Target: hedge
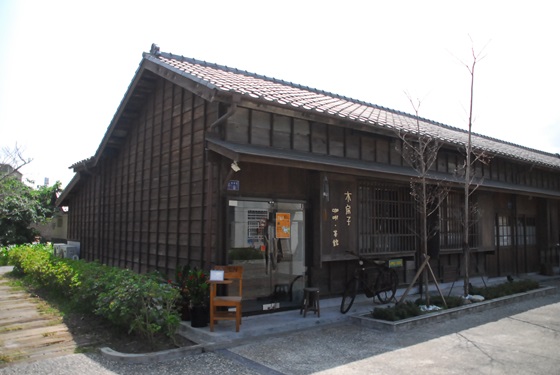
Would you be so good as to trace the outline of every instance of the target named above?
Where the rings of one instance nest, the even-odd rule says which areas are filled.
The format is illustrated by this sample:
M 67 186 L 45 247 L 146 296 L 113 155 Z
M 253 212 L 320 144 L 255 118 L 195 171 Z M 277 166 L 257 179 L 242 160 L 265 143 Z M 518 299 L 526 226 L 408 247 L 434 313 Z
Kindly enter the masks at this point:
M 99 263 L 59 258 L 54 256 L 52 246 L 39 244 L 0 248 L 0 265 L 14 265 L 14 273 L 23 275 L 34 285 L 47 288 L 51 292 L 59 293 L 82 311 L 91 312 L 106 319 L 115 325 L 127 329 L 129 333 L 137 333 L 152 341 L 155 335 L 159 333 L 172 337 L 179 325 L 180 318 L 176 308 L 179 297 L 179 291 L 156 274 L 138 274 L 130 270 L 106 266 Z

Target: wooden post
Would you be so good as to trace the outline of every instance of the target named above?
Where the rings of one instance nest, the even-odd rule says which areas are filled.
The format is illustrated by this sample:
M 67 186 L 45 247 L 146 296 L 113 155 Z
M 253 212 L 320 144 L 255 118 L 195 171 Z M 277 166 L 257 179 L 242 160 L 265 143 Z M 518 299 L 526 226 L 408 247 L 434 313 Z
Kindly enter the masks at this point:
M 398 304 L 402 303 L 402 302 L 406 297 L 410 291 L 416 281 L 422 272 L 428 262 L 430 258 L 427 254 L 426 257 L 424 261 L 419 268 L 415 276 L 403 295 L 401 297 L 397 303 Z
M 447 304 L 445 298 L 442 293 L 438 283 L 431 267 L 429 263 L 427 263 L 428 269 L 434 281 L 434 283 L 438 291 L 438 292 L 442 299 L 444 304 L 445 308 L 447 308 Z
M 445 307 L 447 308 L 447 304 L 438 283 L 431 267 L 429 263 L 430 256 L 425 255 L 425 259 L 417 271 L 415 276 L 403 295 L 401 297 L 397 303 L 398 304 L 402 303 L 410 291 L 414 284 L 421 274 L 426 266 L 427 266 L 430 273 L 433 279 L 437 289 L 443 301 Z

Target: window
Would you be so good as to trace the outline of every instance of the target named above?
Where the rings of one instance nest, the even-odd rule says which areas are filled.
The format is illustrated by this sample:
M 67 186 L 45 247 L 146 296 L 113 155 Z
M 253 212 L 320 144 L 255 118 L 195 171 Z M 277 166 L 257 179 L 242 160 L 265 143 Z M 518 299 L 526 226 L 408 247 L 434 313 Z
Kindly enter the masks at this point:
M 415 234 L 416 228 L 416 210 L 408 187 L 368 183 L 360 183 L 358 195 L 359 203 L 359 221 L 358 225 L 359 235 L 359 249 L 361 254 L 375 254 L 408 251 L 415 251 L 417 242 Z
M 450 192 L 444 199 L 440 206 L 440 249 L 461 249 L 463 245 L 463 239 L 464 233 L 463 220 L 464 212 L 463 195 L 458 192 Z M 471 200 L 471 214 L 469 220 L 469 245 L 471 248 L 479 246 L 478 218 L 476 214 L 476 201 L 472 195 Z
M 440 248 L 445 249 L 462 248 L 463 234 L 462 215 L 463 215 L 461 195 L 458 193 L 454 193 L 450 192 L 440 206 Z
M 261 219 L 268 219 L 268 210 L 247 210 L 247 241 L 250 243 L 262 242 L 263 234 L 259 231 Z
M 505 247 L 512 246 L 512 230 L 509 216 L 500 215 L 497 217 L 496 240 L 496 246 Z
M 520 247 L 527 246 L 532 246 L 536 245 L 536 222 L 535 218 L 529 217 L 518 217 L 517 220 L 516 237 L 517 235 L 517 243 Z
M 526 245 L 530 246 L 534 246 L 537 245 L 536 226 L 536 219 L 534 218 L 526 218 L 525 221 L 525 227 L 526 235 L 525 237 L 526 241 Z

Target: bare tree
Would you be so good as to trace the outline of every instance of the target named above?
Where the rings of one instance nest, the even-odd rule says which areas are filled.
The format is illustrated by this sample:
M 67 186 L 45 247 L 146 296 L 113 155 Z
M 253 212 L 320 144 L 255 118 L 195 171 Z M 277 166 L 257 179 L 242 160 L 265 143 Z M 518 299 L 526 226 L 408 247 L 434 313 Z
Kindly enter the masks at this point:
M 400 152 L 404 160 L 416 171 L 417 176 L 410 180 L 411 193 L 420 216 L 420 233 L 416 233 L 420 240 L 420 259 L 427 268 L 423 269 L 423 292 L 426 302 L 429 306 L 429 270 L 433 274 L 428 263 L 428 242 L 437 233 L 437 228 L 430 225 L 429 217 L 437 212 L 441 203 L 449 191 L 448 186 L 444 180 L 430 178 L 429 173 L 436 162 L 439 150 L 443 144 L 438 139 L 422 130 L 419 117 L 420 99 L 415 102 L 406 94 L 415 112 L 416 127 L 414 131 L 399 131 L 398 135 L 401 140 L 402 146 Z
M 9 177 L 13 175 L 17 172 L 24 166 L 32 162 L 33 159 L 24 157 L 24 150 L 16 144 L 13 148 L 5 147 L 2 148 L 2 152 L 0 164 L 6 165 L 10 167 L 4 171 L 6 172 L 0 171 L 0 182 Z
M 457 172 L 462 175 L 464 183 L 464 206 L 462 222 L 463 228 L 463 257 L 464 269 L 463 292 L 465 297 L 469 295 L 470 275 L 470 251 L 469 234 L 472 226 L 476 221 L 478 213 L 478 209 L 476 205 L 471 203 L 470 198 L 482 181 L 480 178 L 477 182 L 476 176 L 472 172 L 474 165 L 477 163 L 487 164 L 490 159 L 486 153 L 480 150 L 473 149 L 472 142 L 473 109 L 474 99 L 474 86 L 475 68 L 477 63 L 485 57 L 475 53 L 474 47 L 471 48 L 472 58 L 472 64 L 463 63 L 469 71 L 471 77 L 470 92 L 470 98 L 468 118 L 468 139 L 465 148 L 465 158 L 463 166 Z

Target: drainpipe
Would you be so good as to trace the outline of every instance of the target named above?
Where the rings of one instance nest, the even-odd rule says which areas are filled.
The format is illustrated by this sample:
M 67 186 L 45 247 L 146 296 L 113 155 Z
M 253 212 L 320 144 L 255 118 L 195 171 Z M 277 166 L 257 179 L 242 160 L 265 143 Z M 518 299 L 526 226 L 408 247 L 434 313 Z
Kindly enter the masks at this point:
M 212 233 L 214 229 L 213 220 L 213 194 L 214 164 L 212 161 L 208 160 L 209 169 L 208 174 L 207 190 L 206 203 L 206 209 L 208 210 L 206 230 L 205 237 L 205 243 L 204 258 L 202 264 L 206 264 L 206 268 L 210 269 L 212 265 Z M 220 204 L 216 203 L 216 208 L 218 208 Z
M 230 117 L 234 114 L 237 108 L 237 100 L 234 99 L 229 108 L 227 112 L 210 125 L 209 130 L 210 132 L 214 131 L 215 128 L 223 123 Z

